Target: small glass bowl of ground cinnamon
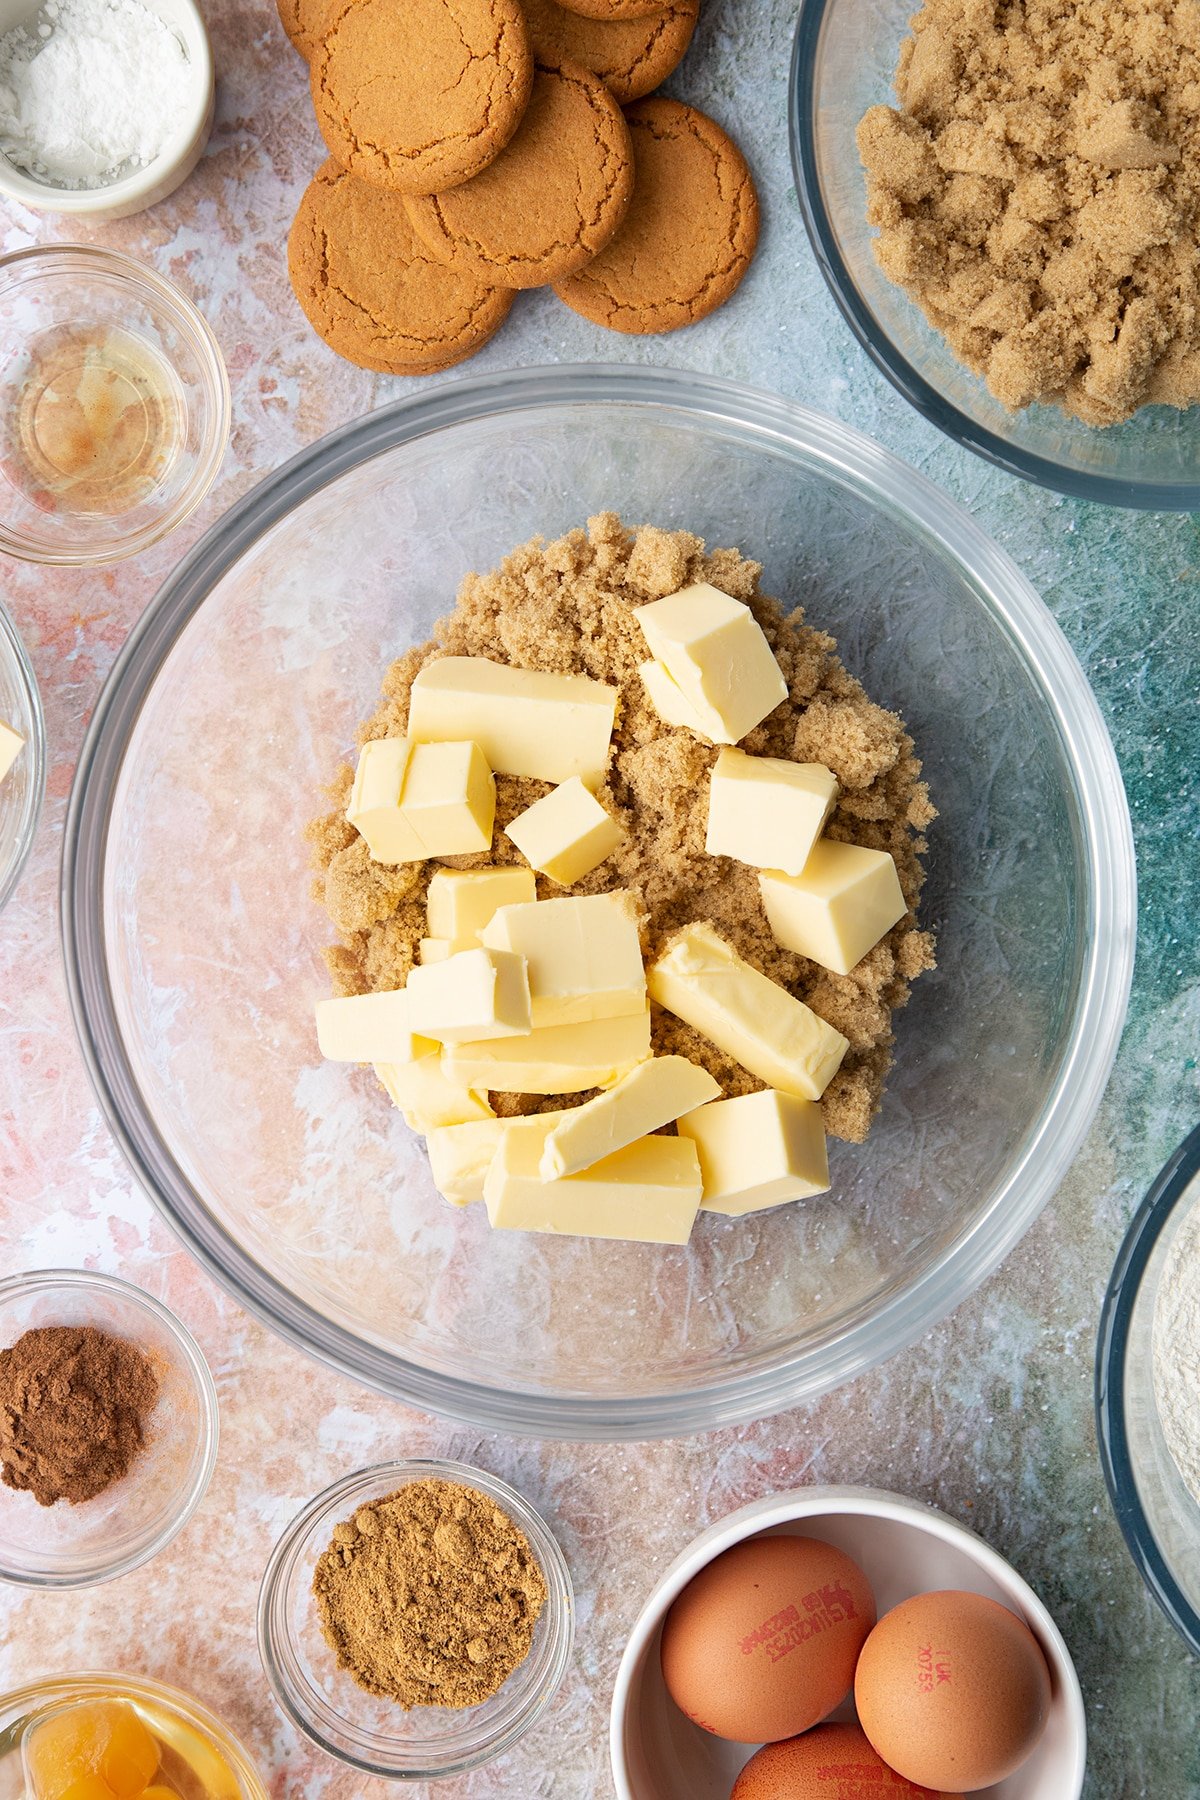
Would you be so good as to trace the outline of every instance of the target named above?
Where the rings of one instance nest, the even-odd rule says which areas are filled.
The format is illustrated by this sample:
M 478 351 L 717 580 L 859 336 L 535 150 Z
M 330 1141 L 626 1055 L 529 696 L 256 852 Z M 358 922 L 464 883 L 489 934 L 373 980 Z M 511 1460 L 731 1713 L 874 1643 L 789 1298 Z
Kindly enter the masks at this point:
M 449 1461 L 415 1459 L 374 1466 L 346 1476 L 312 1500 L 288 1527 L 272 1552 L 259 1596 L 259 1651 L 277 1702 L 293 1723 L 328 1754 L 366 1774 L 395 1780 L 447 1777 L 502 1755 L 544 1715 L 565 1674 L 573 1643 L 574 1615 L 571 1579 L 558 1543 L 536 1510 L 517 1491 L 485 1471 Z
M 85 1588 L 128 1573 L 156 1555 L 188 1521 L 206 1490 L 217 1456 L 218 1413 L 215 1387 L 202 1354 L 186 1329 L 161 1303 L 140 1289 L 115 1277 L 83 1271 L 55 1270 L 17 1274 L 0 1283 L 0 1579 L 33 1587 Z

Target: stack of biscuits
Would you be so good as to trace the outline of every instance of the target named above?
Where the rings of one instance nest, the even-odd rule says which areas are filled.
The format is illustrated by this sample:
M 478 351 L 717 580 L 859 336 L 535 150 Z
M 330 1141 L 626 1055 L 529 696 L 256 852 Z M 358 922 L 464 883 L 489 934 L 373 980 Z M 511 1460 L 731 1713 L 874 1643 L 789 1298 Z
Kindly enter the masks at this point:
M 316 118 L 330 154 L 302 198 L 289 238 L 289 272 L 298 300 L 315 330 L 337 353 L 360 366 L 392 374 L 429 374 L 472 356 L 501 327 L 519 290 L 549 285 L 569 308 L 598 325 L 634 334 L 669 331 L 705 316 L 731 296 L 749 265 L 757 241 L 758 203 L 746 160 L 724 131 L 696 108 L 652 93 L 680 62 L 697 24 L 698 0 L 500 0 L 278 0 L 281 19 L 295 47 L 308 59 Z

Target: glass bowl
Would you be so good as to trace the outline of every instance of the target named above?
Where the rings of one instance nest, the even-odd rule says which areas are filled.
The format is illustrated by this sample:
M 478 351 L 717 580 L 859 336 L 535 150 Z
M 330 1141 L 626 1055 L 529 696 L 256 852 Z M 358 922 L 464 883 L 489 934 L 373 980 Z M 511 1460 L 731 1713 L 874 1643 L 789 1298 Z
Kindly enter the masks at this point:
M 312 447 L 238 504 L 162 588 L 131 636 L 95 713 L 72 798 L 63 856 L 63 927 L 75 1018 L 100 1103 L 142 1182 L 205 1265 L 261 1318 L 344 1371 L 424 1409 L 499 1430 L 568 1437 L 646 1437 L 763 1415 L 843 1382 L 922 1333 L 989 1273 L 1040 1212 L 1081 1142 L 1110 1070 L 1128 994 L 1136 918 L 1128 810 L 1109 739 L 1086 681 L 1046 608 L 1009 560 L 943 494 L 855 432 L 784 401 L 693 374 L 589 365 L 465 379 L 374 414 Z M 939 805 L 923 914 L 940 933 L 940 972 L 919 982 L 898 1026 L 898 1059 L 884 1109 L 866 1146 L 834 1145 L 832 1197 L 730 1223 L 703 1217 L 686 1249 L 490 1232 L 481 1207 L 448 1208 L 434 1192 L 424 1151 L 366 1072 L 319 1062 L 311 1009 L 329 986 L 318 948 L 332 935 L 310 892 L 302 831 L 395 654 L 427 637 L 467 570 L 488 568 L 535 533 L 557 534 L 606 506 L 762 557 L 767 591 L 804 603 L 878 701 L 905 714 Z
M 29 1328 L 62 1324 L 91 1325 L 137 1344 L 149 1357 L 160 1382 L 159 1397 L 149 1417 L 146 1442 L 125 1476 L 88 1502 L 41 1506 L 31 1494 L 0 1485 L 0 1580 L 37 1588 L 84 1588 L 130 1573 L 161 1551 L 182 1529 L 202 1499 L 216 1462 L 218 1431 L 217 1395 L 203 1356 L 187 1330 L 158 1300 L 116 1277 L 79 1271 L 53 1270 L 18 1274 L 0 1281 L 0 1348 L 8 1348 Z
M 855 141 L 856 126 L 871 104 L 894 104 L 893 74 L 914 8 L 910 0 L 801 0 L 793 53 L 789 102 L 791 146 L 797 193 L 814 253 L 843 316 L 875 364 L 913 406 L 953 440 L 1015 475 L 1068 495 L 1122 506 L 1187 511 L 1200 508 L 1200 409 L 1147 408 L 1116 428 L 1094 429 L 1047 405 L 1012 413 L 990 394 L 983 380 L 961 364 L 908 295 L 885 277 L 874 259 L 872 228 L 867 224 L 865 179 Z
M 32 847 L 44 796 L 47 774 L 47 751 L 43 709 L 34 670 L 15 626 L 0 600 L 0 718 L 26 740 L 8 775 L 0 782 L 0 908 L 12 894 Z
M 0 1800 L 25 1800 L 27 1791 L 22 1770 L 21 1739 L 26 1726 L 45 1711 L 78 1701 L 125 1699 L 134 1705 L 162 1743 L 182 1754 L 196 1768 L 203 1769 L 205 1752 L 216 1750 L 235 1779 L 238 1800 L 268 1800 L 268 1791 L 242 1744 L 215 1715 L 194 1699 L 175 1688 L 147 1678 L 106 1671 L 56 1675 L 28 1684 L 0 1696 Z M 212 1789 L 232 1800 L 227 1777 Z
M 132 258 L 91 246 L 50 245 L 27 248 L 0 258 L 0 551 L 34 562 L 65 566 L 104 565 L 138 554 L 180 525 L 203 499 L 218 473 L 230 430 L 230 395 L 218 342 L 198 310 L 167 280 Z
M 413 1459 L 374 1466 L 346 1476 L 315 1497 L 291 1523 L 275 1547 L 265 1573 L 258 1603 L 259 1652 L 276 1700 L 290 1720 L 325 1752 L 367 1774 L 395 1780 L 435 1779 L 468 1770 L 503 1754 L 544 1715 L 561 1683 L 571 1655 L 574 1632 L 573 1592 L 569 1571 L 556 1541 L 540 1516 L 518 1492 L 490 1474 L 467 1465 L 435 1459 Z M 414 1482 L 433 1478 L 468 1486 L 485 1493 L 523 1529 L 545 1577 L 548 1598 L 536 1625 L 530 1654 L 489 1701 L 462 1711 L 425 1707 L 407 1711 L 360 1688 L 338 1664 L 322 1634 L 311 1590 L 315 1563 L 330 1543 L 334 1527 L 363 1506 Z
M 1133 1560 L 1155 1599 L 1192 1650 L 1200 1655 L 1200 1503 L 1189 1489 L 1170 1450 L 1155 1399 L 1153 1360 L 1154 1323 L 1161 1282 L 1173 1249 L 1187 1231 L 1196 1255 L 1200 1248 L 1200 1126 L 1191 1133 L 1161 1171 L 1134 1218 L 1118 1254 L 1101 1315 L 1096 1368 L 1097 1425 L 1102 1464 L 1113 1508 Z

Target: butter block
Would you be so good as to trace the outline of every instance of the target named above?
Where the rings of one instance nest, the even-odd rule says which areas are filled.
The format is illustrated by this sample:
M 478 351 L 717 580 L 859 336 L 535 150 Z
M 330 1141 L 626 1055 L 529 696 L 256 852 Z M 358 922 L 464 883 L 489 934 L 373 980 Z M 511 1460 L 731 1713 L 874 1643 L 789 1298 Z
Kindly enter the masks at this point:
M 649 701 L 663 722 L 674 727 L 687 728 L 701 736 L 708 736 L 704 724 L 689 704 L 675 681 L 659 663 L 651 660 L 639 664 L 639 673 Z
M 646 980 L 633 901 L 626 892 L 616 891 L 601 895 L 559 898 L 528 905 L 501 908 L 482 932 L 484 945 L 523 956 L 528 964 L 533 1026 L 539 1028 L 642 1013 L 646 1007 Z
M 519 867 L 496 867 L 468 871 L 438 869 L 430 879 L 427 896 L 427 930 L 430 938 L 449 940 L 461 947 L 470 947 L 478 942 L 479 934 L 501 905 L 533 902 L 536 898 L 536 882 L 532 870 Z
M 13 727 L 0 719 L 0 781 L 4 780 L 11 770 L 25 744 L 25 738 Z
M 579 778 L 571 778 L 525 810 L 506 829 L 506 833 L 532 867 L 564 886 L 575 883 L 615 852 L 622 839 L 621 828 Z
M 714 1101 L 677 1120 L 677 1132 L 696 1143 L 703 1180 L 702 1209 L 737 1216 L 828 1191 L 830 1184 L 825 1130 L 819 1104 L 770 1088 L 750 1095 Z
M 645 1006 L 639 1014 L 537 1029 L 525 1036 L 461 1043 L 448 1047 L 443 1060 L 448 1073 L 461 1084 L 481 1090 L 552 1095 L 582 1092 L 592 1088 L 608 1087 L 650 1055 L 650 1013 Z
M 424 665 L 413 682 L 408 727 L 411 738 L 425 743 L 466 738 L 478 744 L 493 771 L 558 783 L 577 776 L 594 789 L 604 777 L 619 690 L 588 678 L 524 670 L 474 657 L 442 657 Z
M 425 1135 L 434 1185 L 442 1196 L 451 1204 L 460 1206 L 483 1200 L 484 1180 L 501 1136 L 509 1121 L 497 1118 L 482 1118 L 462 1123 L 435 1127 Z
M 648 973 L 649 993 L 656 1002 L 689 1024 L 766 1083 L 809 1100 L 818 1100 L 849 1049 L 848 1040 L 782 987 L 754 969 L 709 925 L 697 922 L 678 934 Z
M 839 790 L 835 777 L 824 765 L 749 755 L 736 748 L 723 748 L 711 772 L 706 842 L 709 855 L 724 855 L 760 869 L 779 869 L 795 875 L 800 874 L 837 801 Z
M 490 1224 L 495 1228 L 672 1244 L 686 1243 L 698 1210 L 702 1186 L 696 1147 L 690 1140 L 676 1137 L 645 1137 L 612 1154 L 585 1171 L 552 1181 L 542 1180 L 540 1168 L 548 1128 L 542 1117 L 509 1121 L 485 1178 L 484 1193 Z
M 395 1105 L 403 1112 L 406 1122 L 413 1130 L 426 1135 L 433 1129 L 494 1117 L 485 1092 L 470 1089 L 453 1078 L 448 1072 L 443 1057 L 431 1056 L 409 1063 L 375 1063 L 374 1072 Z
M 787 686 L 771 647 L 748 606 L 701 581 L 659 601 L 634 609 L 652 656 L 675 682 L 706 736 L 719 743 L 736 744 L 787 697 Z
M 429 1037 L 416 1032 L 412 1023 L 410 1001 L 405 990 L 390 991 L 322 1000 L 315 1007 L 319 1049 L 324 1057 L 332 1061 L 360 1063 L 408 1063 L 437 1053 L 439 1045 Z
M 346 817 L 365 839 L 373 861 L 391 865 L 433 857 L 473 853 L 492 847 L 496 793 L 492 773 L 478 747 L 469 741 L 419 744 L 406 737 L 371 740 L 362 747 Z
M 471 942 L 457 943 L 447 939 L 430 937 L 424 937 L 419 940 L 418 949 L 418 961 L 423 966 L 446 961 L 450 956 L 466 949 L 478 947 Z
M 552 1180 L 579 1172 L 690 1112 L 720 1098 L 721 1088 L 709 1073 L 683 1056 L 664 1056 L 644 1062 L 622 1077 L 614 1086 L 573 1110 L 566 1111 L 546 1139 L 540 1167 L 543 1180 Z
M 413 968 L 404 991 L 409 996 L 409 1016 L 415 1030 L 424 1036 L 438 1039 L 443 1044 L 524 1034 L 531 1030 L 530 990 L 525 959 L 506 950 L 479 948 L 454 953 L 442 961 Z
M 907 908 L 893 858 L 884 852 L 827 839 L 820 839 L 798 877 L 769 869 L 760 874 L 760 889 L 767 919 L 780 944 L 839 974 L 848 974 L 888 931 L 906 915 Z

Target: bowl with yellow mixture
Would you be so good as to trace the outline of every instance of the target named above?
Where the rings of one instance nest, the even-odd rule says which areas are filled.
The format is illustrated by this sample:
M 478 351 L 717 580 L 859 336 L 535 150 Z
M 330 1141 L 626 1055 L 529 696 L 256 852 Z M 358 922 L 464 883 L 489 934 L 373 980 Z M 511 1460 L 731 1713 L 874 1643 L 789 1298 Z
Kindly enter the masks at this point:
M 1113 754 L 1086 681 L 1045 608 L 1008 560 L 936 490 L 857 434 L 780 400 L 695 375 L 588 367 L 455 382 L 337 433 L 264 484 L 180 568 L 133 635 L 101 704 L 73 796 L 63 883 L 67 958 L 80 1035 L 105 1112 L 152 1195 L 210 1269 L 275 1328 L 360 1379 L 434 1410 L 505 1429 L 616 1437 L 695 1429 L 793 1404 L 888 1356 L 970 1292 L 1035 1218 L 1079 1145 L 1107 1077 L 1128 993 L 1135 907 L 1128 816 Z M 491 1227 L 487 1205 L 442 1200 L 423 1143 L 370 1068 L 321 1059 L 313 1010 L 333 993 L 384 996 L 423 964 L 430 874 L 368 866 L 343 818 L 359 741 L 402 733 L 428 648 L 614 689 L 598 800 L 622 825 L 622 848 L 565 891 L 591 903 L 632 892 L 651 969 L 692 926 L 712 930 L 762 980 L 847 1043 L 820 1107 L 829 1142 L 829 1191 L 736 1217 L 701 1209 L 684 1241 L 648 1243 Z M 717 746 L 664 729 L 645 703 L 637 609 L 700 578 L 754 616 L 788 694 L 743 741 L 752 752 L 832 768 L 840 793 L 827 834 L 893 856 L 903 893 L 899 923 L 845 977 L 780 952 L 754 873 L 705 849 L 705 813 Z M 736 1105 L 760 1094 L 667 999 L 642 1023 L 660 1056 L 695 1061 Z M 497 1041 L 470 1046 L 471 1080 L 497 1116 L 587 1098 L 567 1087 L 514 1102 L 510 1077 L 486 1077 Z M 521 866 L 508 830 L 547 787 L 497 773 L 494 860 Z

